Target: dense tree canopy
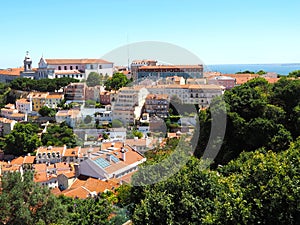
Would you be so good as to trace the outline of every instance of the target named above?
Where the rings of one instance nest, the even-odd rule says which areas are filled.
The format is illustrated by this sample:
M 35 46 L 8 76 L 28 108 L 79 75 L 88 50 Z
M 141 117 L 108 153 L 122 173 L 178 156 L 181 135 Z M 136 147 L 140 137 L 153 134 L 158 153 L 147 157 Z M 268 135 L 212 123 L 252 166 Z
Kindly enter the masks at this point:
M 271 151 L 266 152 L 264 149 L 249 153 L 243 153 L 238 159 L 231 162 L 229 164 L 214 171 L 206 167 L 204 161 L 194 158 L 176 174 L 165 181 L 153 185 L 149 185 L 142 187 L 131 187 L 129 201 L 135 204 L 132 208 L 134 224 L 230 224 L 297 224 L 300 215 L 299 202 L 300 192 L 298 188 L 300 151 L 300 141 L 297 141 L 291 148 L 280 153 L 275 153 Z
M 23 178 L 19 172 L 7 173 L 2 177 L 2 187 L 0 197 L 0 206 L 1 210 L 0 217 L 0 224 L 17 225 L 32 224 L 49 224 L 53 223 L 62 224 L 66 224 L 66 209 L 55 196 L 51 195 L 49 189 L 40 187 L 39 185 L 33 182 L 33 174 L 28 172 L 24 173 Z
M 37 224 L 41 225 L 52 224 L 59 224 L 63 225 L 68 224 L 72 225 L 107 224 L 109 223 L 109 217 L 113 209 L 112 206 L 112 201 L 104 193 L 93 198 L 92 197 L 85 199 L 74 199 L 62 196 L 56 197 L 50 193 L 50 190 L 39 185 L 33 182 L 33 178 L 34 174 L 30 172 L 26 172 L 22 175 L 18 172 L 13 173 L 6 173 L 2 178 L 2 186 L 0 197 L 0 207 L 1 211 L 0 216 L 0 224 L 17 225 L 33 225 Z
M 112 78 L 107 79 L 104 84 L 107 90 L 118 90 L 123 87 L 127 85 L 129 82 L 128 78 L 122 73 L 117 73 L 113 74 Z
M 42 117 L 43 116 L 54 117 L 56 113 L 56 110 L 53 109 L 46 106 L 44 106 L 40 108 L 39 113 Z
M 66 216 L 68 220 L 67 224 L 74 225 L 84 225 L 97 224 L 102 225 L 108 224 L 108 218 L 112 210 L 112 205 L 110 201 L 103 195 L 99 195 L 94 198 L 80 199 L 73 199 L 62 196 L 59 197 L 63 205 L 67 206 L 67 212 Z
M 60 146 L 67 145 L 67 147 L 75 147 L 77 143 L 75 134 L 74 134 L 72 129 L 68 127 L 66 123 L 64 122 L 59 125 L 55 125 L 55 124 L 48 126 L 47 131 L 47 132 L 42 134 L 42 141 L 43 145 L 48 146 Z
M 10 85 L 8 85 L 4 83 L 0 83 L 0 107 L 3 107 L 7 102 L 7 98 L 11 90 L 9 86 Z
M 264 78 L 256 78 L 242 85 L 225 92 L 224 98 L 227 110 L 227 121 L 225 137 L 220 152 L 215 160 L 215 164 L 224 164 L 237 157 L 243 150 L 248 151 L 252 151 L 262 147 L 276 151 L 280 151 L 287 148 L 292 140 L 299 136 L 299 131 L 297 128 L 300 124 L 298 120 L 297 107 L 300 101 L 300 81 L 296 80 L 287 80 L 283 78 L 277 83 L 273 85 L 269 84 Z M 201 122 L 201 134 L 196 152 L 196 156 L 201 156 L 206 146 L 210 134 L 211 116 L 209 109 L 206 117 L 200 118 Z
M 300 77 L 300 70 L 296 70 L 291 72 L 287 75 L 290 77 Z
M 94 86 L 100 85 L 101 81 L 102 81 L 101 78 L 100 74 L 96 72 L 91 72 L 88 76 L 87 80 L 86 81 L 87 86 L 92 87 L 96 87 Z
M 66 78 L 45 79 L 36 80 L 32 79 L 24 78 L 19 78 L 15 79 L 10 83 L 10 87 L 15 90 L 30 91 L 34 90 L 44 92 L 53 92 L 58 90 L 64 87 L 73 82 L 79 82 L 77 79 L 64 77 Z
M 4 150 L 6 154 L 12 154 L 16 156 L 25 155 L 23 154 L 31 153 L 38 147 L 42 144 L 38 136 L 39 127 L 37 125 L 29 123 L 25 124 L 22 123 L 18 123 L 14 126 L 14 130 L 9 134 L 5 136 L 5 141 Z

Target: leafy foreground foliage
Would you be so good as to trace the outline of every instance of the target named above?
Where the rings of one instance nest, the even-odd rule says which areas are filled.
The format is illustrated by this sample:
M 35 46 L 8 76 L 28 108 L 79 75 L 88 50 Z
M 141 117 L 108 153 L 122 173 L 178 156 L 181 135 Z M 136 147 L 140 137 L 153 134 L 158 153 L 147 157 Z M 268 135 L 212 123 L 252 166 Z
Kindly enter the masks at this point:
M 95 198 L 89 198 L 84 200 L 68 198 L 63 196 L 57 197 L 51 194 L 49 189 L 40 187 L 39 185 L 33 182 L 33 174 L 28 172 L 23 175 L 23 179 L 19 172 L 5 174 L 2 179 L 2 192 L 0 195 L 0 207 L 1 211 L 0 216 L 0 224 L 15 225 L 33 225 L 37 224 L 41 225 L 52 224 L 63 225 L 67 224 L 74 225 L 83 225 L 96 224 L 103 225 L 109 223 L 108 217 L 112 211 L 112 202 L 104 195 L 100 195 Z
M 66 209 L 58 200 L 55 196 L 51 195 L 49 189 L 41 188 L 36 184 L 32 180 L 34 175 L 30 173 L 25 173 L 22 180 L 21 173 L 9 173 L 4 175 L 2 179 L 2 192 L 0 196 L 0 206 L 1 210 L 0 217 L 0 224 L 18 225 L 27 224 L 49 224 L 54 222 L 59 224 L 63 222 L 65 217 Z
M 281 78 L 278 82 L 273 85 L 268 83 L 264 78 L 256 78 L 242 85 L 225 92 L 224 98 L 227 117 L 226 131 L 222 147 L 215 161 L 215 165 L 222 164 L 226 164 L 231 160 L 237 158 L 242 151 L 252 151 L 264 147 L 269 150 L 277 152 L 288 148 L 291 141 L 295 140 L 300 134 L 300 80 L 289 80 L 285 78 Z M 199 140 L 195 154 L 198 158 L 202 156 L 209 139 L 212 118 L 211 114 L 211 110 L 218 111 L 224 102 L 217 98 L 213 102 L 210 109 L 206 112 L 202 112 L 200 118 L 201 136 Z
M 300 173 L 300 139 L 286 151 L 278 153 L 270 151 L 267 152 L 263 149 L 248 153 L 242 153 L 240 157 L 227 165 L 214 171 L 207 168 L 207 162 L 194 158 L 176 174 L 165 181 L 155 184 L 142 187 L 132 187 L 130 191 L 129 201 L 124 198 L 124 193 L 122 194 L 123 202 L 129 202 L 133 203 L 132 210 L 134 224 L 230 224 L 297 224 L 300 218 L 300 207 L 299 203 L 300 195 L 299 183 Z M 133 179 L 138 179 L 138 175 Z

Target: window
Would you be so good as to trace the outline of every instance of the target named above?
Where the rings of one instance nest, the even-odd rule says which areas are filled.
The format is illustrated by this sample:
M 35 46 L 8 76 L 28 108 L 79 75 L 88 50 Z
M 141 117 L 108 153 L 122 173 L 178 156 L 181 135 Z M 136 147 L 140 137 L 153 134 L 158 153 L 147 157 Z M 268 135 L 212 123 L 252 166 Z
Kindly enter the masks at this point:
M 102 69 L 102 65 L 99 65 L 99 69 Z
M 73 70 L 73 66 L 70 66 L 70 70 Z
M 90 65 L 90 69 L 94 69 L 94 66 L 92 65 Z
M 76 70 L 78 70 L 78 66 L 76 66 Z
M 61 66 L 58 66 L 58 70 L 61 70 Z
M 64 66 L 64 70 L 67 70 L 67 66 Z

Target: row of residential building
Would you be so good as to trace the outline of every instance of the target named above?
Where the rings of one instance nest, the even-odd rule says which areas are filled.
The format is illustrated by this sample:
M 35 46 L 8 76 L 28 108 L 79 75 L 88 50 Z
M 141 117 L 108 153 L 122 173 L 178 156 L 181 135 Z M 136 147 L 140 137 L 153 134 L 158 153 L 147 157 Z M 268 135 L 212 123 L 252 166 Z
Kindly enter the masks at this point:
M 104 182 L 111 182 L 115 184 L 107 189 L 111 190 L 112 187 L 116 187 L 125 182 L 129 182 L 132 176 L 137 170 L 139 165 L 147 160 L 147 159 L 131 146 L 122 142 L 105 142 L 99 147 L 93 147 L 83 148 L 79 147 L 68 149 L 65 147 L 41 147 L 36 150 L 36 156 L 28 156 L 16 158 L 10 162 L 0 162 L 0 175 L 5 174 L 3 173 L 18 171 L 22 173 L 29 170 L 34 171 L 34 181 L 44 186 L 54 189 L 61 194 L 64 194 L 71 197 L 80 197 L 85 198 L 89 196 L 93 190 L 91 190 L 83 195 L 78 194 L 74 195 L 69 192 L 74 189 L 73 184 L 80 180 L 80 176 L 89 177 L 89 179 L 101 181 L 99 185 L 103 186 Z M 106 190 L 103 188 L 102 192 Z

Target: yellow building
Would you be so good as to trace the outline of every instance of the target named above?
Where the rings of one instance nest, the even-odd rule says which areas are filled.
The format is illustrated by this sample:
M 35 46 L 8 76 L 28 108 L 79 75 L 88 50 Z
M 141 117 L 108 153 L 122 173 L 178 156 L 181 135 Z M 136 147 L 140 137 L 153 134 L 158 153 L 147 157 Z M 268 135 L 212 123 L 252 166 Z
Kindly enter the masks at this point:
M 37 112 L 44 106 L 45 106 L 47 98 L 47 96 L 50 94 L 47 92 L 31 92 L 27 97 L 28 99 L 32 101 L 32 110 Z

